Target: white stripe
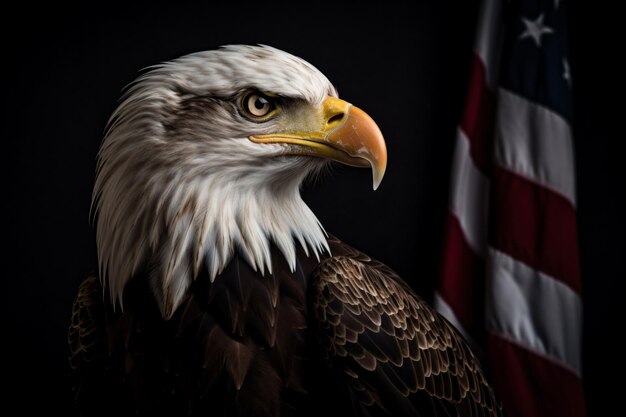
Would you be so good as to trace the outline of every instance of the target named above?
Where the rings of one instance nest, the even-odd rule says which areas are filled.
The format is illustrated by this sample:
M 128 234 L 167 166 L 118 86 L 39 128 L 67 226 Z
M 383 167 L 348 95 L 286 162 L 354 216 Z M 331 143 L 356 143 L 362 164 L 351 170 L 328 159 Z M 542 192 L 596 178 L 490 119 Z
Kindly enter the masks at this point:
M 496 127 L 496 160 L 505 167 L 553 190 L 564 196 L 575 206 L 576 198 L 574 168 L 574 156 L 571 130 L 569 124 L 561 117 L 552 111 L 529 101 L 505 89 L 499 88 L 499 94 L 498 113 Z
M 460 322 L 451 307 L 437 291 L 435 291 L 434 298 L 434 303 L 435 309 L 455 327 L 458 331 L 465 339 L 475 353 L 482 353 L 482 351 Z
M 493 248 L 489 248 L 487 267 L 486 310 L 486 328 L 514 340 L 520 344 L 559 363 L 580 376 L 581 372 L 581 340 L 582 302 L 580 296 L 566 285 Z
M 487 221 L 489 194 L 489 179 L 478 170 L 470 156 L 470 146 L 468 138 L 463 131 L 459 128 L 456 143 L 456 147 L 452 163 L 451 194 L 450 198 L 451 202 L 450 210 L 458 219 L 467 242 L 477 255 L 482 256 L 485 250 L 486 242 Z
M 500 35 L 501 31 L 501 0 L 487 0 L 482 2 L 481 11 L 480 9 L 479 14 L 475 44 L 475 52 L 481 59 L 485 67 L 487 85 L 493 90 L 496 86 L 498 62 L 502 36 Z

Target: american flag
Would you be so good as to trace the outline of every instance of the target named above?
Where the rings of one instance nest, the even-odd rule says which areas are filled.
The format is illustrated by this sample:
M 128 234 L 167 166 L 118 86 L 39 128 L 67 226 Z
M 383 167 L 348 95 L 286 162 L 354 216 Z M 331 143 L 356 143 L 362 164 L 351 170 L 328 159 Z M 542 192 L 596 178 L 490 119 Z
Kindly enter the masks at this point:
M 450 206 L 447 222 L 442 273 L 435 300 L 438 310 L 455 325 L 485 359 L 497 391 L 509 416 L 515 417 L 546 416 L 585 416 L 585 408 L 581 377 L 581 338 L 582 316 L 581 283 L 576 226 L 576 194 L 572 132 L 572 78 L 569 69 L 566 18 L 566 2 L 562 0 L 484 0 L 480 11 L 468 94 L 463 116 L 459 126 L 453 163 Z

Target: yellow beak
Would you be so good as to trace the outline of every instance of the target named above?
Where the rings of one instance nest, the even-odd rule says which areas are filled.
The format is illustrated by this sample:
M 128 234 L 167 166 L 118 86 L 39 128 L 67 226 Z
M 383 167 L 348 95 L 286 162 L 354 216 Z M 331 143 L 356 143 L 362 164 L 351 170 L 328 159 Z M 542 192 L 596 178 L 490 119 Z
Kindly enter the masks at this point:
M 285 143 L 296 145 L 291 147 L 289 154 L 317 156 L 332 159 L 345 164 L 358 167 L 371 167 L 373 175 L 373 188 L 377 189 L 385 173 L 387 160 L 387 154 L 385 142 L 380 130 L 374 121 L 365 112 L 345 101 L 330 96 L 323 103 L 321 110 L 321 121 L 320 125 L 306 131 L 285 132 L 273 134 L 253 135 L 248 138 L 255 143 Z

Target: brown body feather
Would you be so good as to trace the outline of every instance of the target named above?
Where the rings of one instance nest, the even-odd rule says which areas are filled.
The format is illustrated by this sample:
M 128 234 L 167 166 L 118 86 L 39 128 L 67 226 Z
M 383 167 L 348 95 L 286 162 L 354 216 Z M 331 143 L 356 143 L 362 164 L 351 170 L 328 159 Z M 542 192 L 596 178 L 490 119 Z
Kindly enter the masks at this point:
M 449 324 L 414 294 L 393 271 L 335 239 L 329 240 L 333 256 L 319 262 L 299 251 L 297 269 L 292 273 L 277 249 L 273 253 L 273 274 L 261 276 L 237 255 L 212 284 L 205 272 L 201 272 L 171 320 L 163 320 L 146 280 L 139 276 L 128 284 L 124 297 L 124 312 L 115 312 L 96 278 L 90 277 L 82 283 L 74 307 L 69 335 L 70 363 L 73 371 L 78 409 L 85 415 L 224 415 L 276 416 L 283 415 L 399 415 L 498 416 L 500 409 L 471 351 Z

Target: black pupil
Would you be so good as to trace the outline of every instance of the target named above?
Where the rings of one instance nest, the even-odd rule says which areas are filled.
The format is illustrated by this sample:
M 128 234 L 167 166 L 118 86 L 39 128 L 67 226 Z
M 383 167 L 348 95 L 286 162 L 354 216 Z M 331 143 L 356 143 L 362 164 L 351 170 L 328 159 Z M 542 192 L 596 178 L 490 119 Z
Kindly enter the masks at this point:
M 265 108 L 269 103 L 268 102 L 265 98 L 261 97 L 259 97 L 255 100 L 254 104 L 256 108 L 256 109 L 261 110 Z

